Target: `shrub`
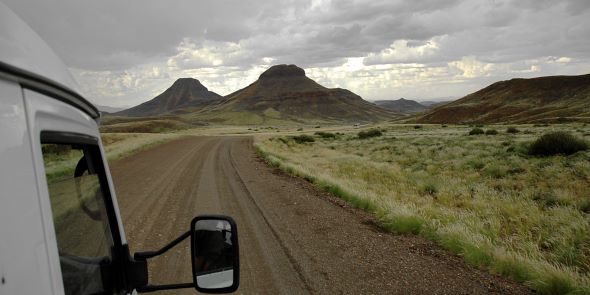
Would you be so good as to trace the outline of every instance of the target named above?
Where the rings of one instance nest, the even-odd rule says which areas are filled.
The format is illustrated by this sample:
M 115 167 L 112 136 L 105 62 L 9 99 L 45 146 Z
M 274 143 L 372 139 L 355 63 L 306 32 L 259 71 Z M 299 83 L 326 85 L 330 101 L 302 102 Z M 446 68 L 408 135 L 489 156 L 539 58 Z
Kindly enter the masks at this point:
M 371 130 L 362 131 L 358 133 L 359 140 L 360 139 L 364 139 L 373 137 L 377 137 L 382 136 L 382 132 L 380 130 L 376 129 L 369 129 Z
M 297 131 L 303 131 L 303 128 L 298 128 Z
M 489 129 L 484 133 L 487 135 L 497 135 L 498 133 L 498 131 L 494 129 Z
M 319 132 L 315 132 L 314 134 L 321 137 L 321 138 L 328 139 L 332 139 L 336 137 L 337 136 L 333 133 L 328 132 L 318 131 Z
M 485 163 L 478 159 L 474 159 L 476 160 L 470 160 L 466 163 L 468 167 L 471 167 L 472 169 L 479 170 L 483 169 L 485 167 Z
M 298 135 L 300 136 L 295 136 L 291 137 L 294 141 L 300 144 L 305 143 L 315 142 L 315 140 L 312 136 L 308 135 Z
M 506 132 L 509 133 L 514 133 L 512 134 L 518 133 L 521 131 L 514 127 L 510 127 L 508 128 L 507 128 Z
M 420 129 L 423 127 L 420 125 L 416 125 L 415 124 L 414 129 Z
M 588 150 L 588 143 L 582 139 L 576 137 L 569 133 L 560 131 L 544 134 L 529 146 L 528 153 L 531 155 L 544 156 L 559 155 L 557 154 L 570 155 L 580 151 Z
M 486 166 L 485 172 L 487 175 L 493 178 L 498 179 L 502 178 L 505 176 L 506 172 L 504 169 L 496 165 L 491 165 L 487 167 Z
M 440 127 L 445 128 L 449 127 L 447 126 L 449 125 L 443 125 Z
M 423 189 L 424 193 L 431 195 L 435 195 L 438 193 L 438 189 L 435 183 L 429 182 L 424 185 L 422 189 Z
M 485 133 L 483 129 L 479 128 L 473 128 L 469 133 L 469 135 L 480 135 Z

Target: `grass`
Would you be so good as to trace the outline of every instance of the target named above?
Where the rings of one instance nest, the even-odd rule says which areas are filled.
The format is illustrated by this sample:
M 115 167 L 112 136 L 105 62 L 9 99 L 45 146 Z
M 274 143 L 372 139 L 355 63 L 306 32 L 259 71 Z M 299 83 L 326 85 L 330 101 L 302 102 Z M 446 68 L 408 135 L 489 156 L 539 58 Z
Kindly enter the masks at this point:
M 473 265 L 510 277 L 531 287 L 541 294 L 587 294 L 590 289 L 590 179 L 590 151 L 582 151 L 569 156 L 537 157 L 527 155 L 527 146 L 547 132 L 573 130 L 571 125 L 516 126 L 529 132 L 499 133 L 493 136 L 466 136 L 471 128 L 464 126 L 423 125 L 418 134 L 410 125 L 384 125 L 377 129 L 386 131 L 382 136 L 360 139 L 353 128 L 334 138 L 317 138 L 313 145 L 290 144 L 273 137 L 258 137 L 255 143 L 261 154 L 274 165 L 314 183 L 335 195 L 378 216 L 384 228 L 393 232 L 419 234 L 431 239 L 460 256 Z

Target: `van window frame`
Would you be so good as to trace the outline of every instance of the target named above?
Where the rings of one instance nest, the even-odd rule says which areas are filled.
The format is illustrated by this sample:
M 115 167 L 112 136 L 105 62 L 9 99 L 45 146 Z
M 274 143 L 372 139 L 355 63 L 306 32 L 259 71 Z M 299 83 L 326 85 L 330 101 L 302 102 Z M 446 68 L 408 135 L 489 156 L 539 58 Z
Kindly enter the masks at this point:
M 99 180 L 103 195 L 109 225 L 113 240 L 113 246 L 116 253 L 123 246 L 120 231 L 118 225 L 118 221 L 113 202 L 112 195 L 106 175 L 106 171 L 99 145 L 99 141 L 98 138 L 84 134 L 70 132 L 56 131 L 42 131 L 40 135 L 40 140 L 41 144 L 79 144 L 91 146 L 91 153 L 97 162 L 95 167 Z M 117 259 L 116 255 L 112 259 Z

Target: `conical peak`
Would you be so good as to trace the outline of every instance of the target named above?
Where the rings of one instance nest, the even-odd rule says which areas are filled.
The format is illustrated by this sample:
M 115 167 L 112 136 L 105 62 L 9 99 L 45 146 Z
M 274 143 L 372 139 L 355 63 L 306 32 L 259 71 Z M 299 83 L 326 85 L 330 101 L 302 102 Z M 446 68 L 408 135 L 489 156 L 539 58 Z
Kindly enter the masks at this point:
M 180 78 L 175 81 L 171 87 L 171 88 L 182 87 L 190 87 L 194 89 L 205 90 L 206 92 L 207 88 L 201 84 L 199 80 L 192 78 Z
M 260 75 L 259 79 L 285 78 L 290 77 L 305 77 L 305 71 L 301 68 L 297 67 L 297 66 L 292 64 L 290 65 L 283 64 L 281 65 L 276 65 L 271 67 Z

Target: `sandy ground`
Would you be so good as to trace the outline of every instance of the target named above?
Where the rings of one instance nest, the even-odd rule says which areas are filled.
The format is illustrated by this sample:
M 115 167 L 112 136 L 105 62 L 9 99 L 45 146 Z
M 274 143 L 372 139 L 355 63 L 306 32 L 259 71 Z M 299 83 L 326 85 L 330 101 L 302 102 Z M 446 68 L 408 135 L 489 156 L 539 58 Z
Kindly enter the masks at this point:
M 344 202 L 317 189 L 310 184 L 268 166 L 257 157 L 248 137 L 187 137 L 146 150 L 112 164 L 111 168 L 127 236 L 132 251 L 158 249 L 189 229 L 191 219 L 198 214 L 223 214 L 232 216 L 238 222 L 241 268 L 241 284 L 236 294 L 524 294 L 532 292 L 521 285 L 466 265 L 461 259 L 422 238 L 409 235 L 395 235 L 383 232 L 375 225 L 376 221 L 371 215 L 350 207 Z M 163 256 L 150 260 L 150 283 L 191 282 L 190 253 L 187 240 Z M 194 290 L 186 289 L 160 293 L 171 294 L 196 294 Z

